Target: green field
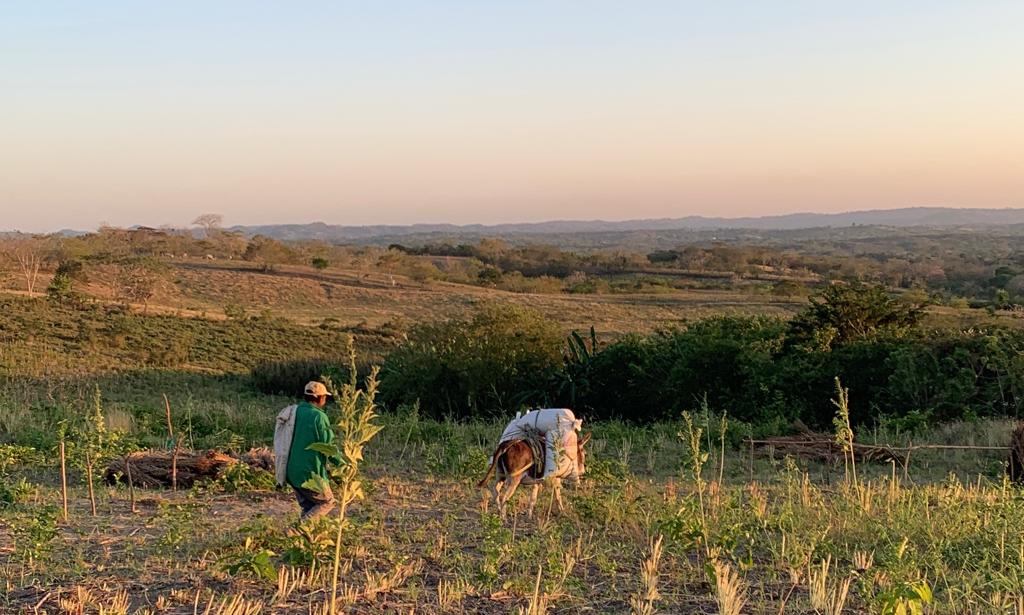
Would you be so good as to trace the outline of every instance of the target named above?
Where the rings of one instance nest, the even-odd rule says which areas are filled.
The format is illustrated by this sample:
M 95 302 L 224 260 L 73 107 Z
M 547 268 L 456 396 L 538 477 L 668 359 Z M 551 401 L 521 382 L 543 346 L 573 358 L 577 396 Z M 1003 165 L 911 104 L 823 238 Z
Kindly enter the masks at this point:
M 446 420 L 444 408 L 409 402 L 398 390 L 382 390 L 381 430 L 368 444 L 360 469 L 365 497 L 351 504 L 342 534 L 337 610 L 352 613 L 911 613 L 1024 613 L 1024 526 L 1019 489 L 1003 476 L 1014 421 L 987 410 L 1002 393 L 1004 409 L 1016 403 L 1016 321 L 1010 316 L 963 308 L 929 307 L 916 333 L 893 329 L 804 355 L 785 349 L 796 334 L 787 321 L 746 316 L 790 316 L 807 305 L 803 299 L 759 301 L 749 290 L 681 291 L 670 294 L 543 295 L 432 282 L 422 285 L 283 266 L 268 272 L 217 262 L 180 269 L 175 286 L 146 305 L 126 306 L 103 294 L 103 273 L 93 275 L 86 298 L 64 302 L 12 294 L 0 298 L 0 590 L 0 613 L 324 613 L 329 610 L 337 517 L 292 535 L 298 507 L 264 472 L 239 463 L 215 480 L 177 491 L 106 485 L 101 467 L 134 450 L 168 450 L 167 406 L 182 448 L 240 453 L 271 443 L 274 416 L 306 378 L 327 371 L 344 382 L 347 339 L 355 339 L 361 379 L 374 363 L 388 366 L 384 382 L 419 356 L 398 351 L 465 331 L 467 345 L 444 361 L 476 359 L 450 386 L 505 369 L 523 348 L 519 334 L 534 335 L 553 371 L 501 380 L 496 386 L 571 387 L 584 406 L 597 408 L 620 376 L 630 395 L 705 388 L 644 420 L 643 408 L 622 408 L 629 420 L 586 421 L 592 434 L 587 475 L 559 514 L 544 489 L 534 519 L 525 515 L 526 489 L 515 498 L 509 519 L 485 512 L 477 484 L 511 407 L 486 404 L 518 397 L 473 390 L 477 400 L 448 406 L 470 414 Z M 745 440 L 791 431 L 786 415 L 759 414 L 758 397 L 734 386 L 751 369 L 781 371 L 757 386 L 796 381 L 790 364 L 819 370 L 826 385 L 832 358 L 857 371 L 878 361 L 934 356 L 935 370 L 897 372 L 923 379 L 897 387 L 923 406 L 853 424 L 856 443 L 905 446 L 935 444 L 986 447 L 968 450 L 916 449 L 905 463 L 861 460 L 854 466 L 750 447 Z M 804 416 L 832 438 L 835 390 L 827 387 L 805 402 Z M 69 454 L 69 516 L 63 519 L 58 451 L 62 438 Z M 716 380 L 658 368 L 662 356 L 695 370 L 713 357 Z M 594 341 L 567 342 L 567 333 L 594 325 Z M 623 377 L 616 357 L 628 357 L 637 372 Z M 870 391 L 854 389 L 850 394 L 861 409 Z M 456 378 L 431 370 L 427 360 L 423 378 Z M 93 463 L 95 516 L 87 478 Z M 776 414 L 790 399 L 770 396 Z M 724 312 L 737 318 L 698 321 Z M 689 433 L 682 410 L 694 420 Z

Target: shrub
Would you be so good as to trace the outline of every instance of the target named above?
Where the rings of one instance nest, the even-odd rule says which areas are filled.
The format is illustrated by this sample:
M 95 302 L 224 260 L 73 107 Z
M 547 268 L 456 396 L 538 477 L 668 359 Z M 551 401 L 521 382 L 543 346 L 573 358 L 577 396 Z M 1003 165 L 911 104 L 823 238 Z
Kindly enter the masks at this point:
M 302 387 L 311 380 L 317 380 L 326 375 L 341 380 L 347 380 L 347 370 L 344 366 L 344 359 L 339 358 L 320 358 L 300 359 L 285 361 L 271 361 L 258 364 L 250 370 L 250 374 L 254 388 L 266 394 L 277 394 L 299 396 L 302 392 Z
M 486 415 L 504 415 L 522 405 L 535 403 L 545 398 L 547 381 L 561 366 L 563 337 L 554 325 L 537 312 L 522 307 L 492 304 L 482 307 L 470 320 L 453 320 L 445 323 L 421 325 L 411 331 L 407 341 L 389 355 L 382 369 L 382 398 L 391 407 L 420 401 L 424 413 L 435 416 L 464 417 Z

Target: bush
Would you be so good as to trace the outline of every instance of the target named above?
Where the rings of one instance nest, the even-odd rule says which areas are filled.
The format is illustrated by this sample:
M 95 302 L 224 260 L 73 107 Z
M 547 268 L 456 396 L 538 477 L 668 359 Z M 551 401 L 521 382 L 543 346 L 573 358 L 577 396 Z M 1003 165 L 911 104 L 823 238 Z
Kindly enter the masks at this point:
M 323 375 L 339 381 L 348 380 L 348 370 L 344 367 L 346 359 L 338 358 L 301 359 L 286 361 L 263 362 L 253 367 L 250 371 L 253 387 L 262 392 L 268 394 L 277 394 L 293 396 L 301 396 L 304 385 L 311 380 L 319 380 Z
M 471 320 L 455 320 L 444 323 L 421 325 L 411 331 L 407 341 L 389 355 L 383 366 L 381 392 L 385 403 L 391 407 L 419 402 L 424 413 L 437 417 L 447 416 L 458 417 L 505 415 L 524 405 L 536 403 L 545 398 L 547 383 L 562 364 L 562 335 L 551 322 L 538 313 L 522 307 L 492 304 L 484 307 Z

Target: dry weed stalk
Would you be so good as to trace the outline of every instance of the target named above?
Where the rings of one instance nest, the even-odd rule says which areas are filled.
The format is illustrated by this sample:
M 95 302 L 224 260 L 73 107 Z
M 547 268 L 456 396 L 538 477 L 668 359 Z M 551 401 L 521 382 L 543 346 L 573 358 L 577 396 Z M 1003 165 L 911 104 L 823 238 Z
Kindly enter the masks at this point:
M 476 588 L 465 579 L 457 578 L 452 581 L 441 579 L 438 584 L 437 589 L 437 604 L 440 610 L 445 611 L 449 610 L 466 596 L 476 592 Z
M 122 589 L 112 597 L 108 605 L 99 605 L 98 611 L 98 615 L 128 615 L 128 610 L 130 602 L 127 592 Z
M 516 615 L 546 615 L 548 606 L 547 603 L 548 598 L 546 593 L 542 593 L 540 589 L 543 570 L 543 566 L 539 566 L 533 593 L 528 604 L 525 608 L 519 607 L 516 611 Z
M 258 615 L 264 612 L 264 604 L 260 601 L 250 601 L 241 594 L 236 594 L 231 597 L 224 597 L 218 604 L 215 597 L 207 604 L 206 608 L 203 612 L 203 615 Z M 198 599 L 193 614 L 198 615 Z M 216 606 L 216 610 L 212 610 Z
M 737 572 L 726 562 L 716 558 L 713 562 L 716 586 L 716 599 L 720 615 L 740 615 L 743 607 L 746 603 L 746 589 L 742 580 Z
M 366 582 L 362 596 L 370 600 L 374 599 L 377 595 L 391 591 L 419 572 L 422 567 L 422 561 L 417 560 L 402 564 L 398 564 L 390 571 L 376 575 L 366 570 L 365 575 Z
M 653 615 L 655 611 L 655 602 L 661 598 L 660 594 L 657 589 L 662 548 L 663 536 L 659 536 L 651 541 L 648 556 L 641 566 L 641 581 L 640 590 L 630 600 L 632 615 Z
M 835 382 L 838 398 L 831 401 L 837 409 L 836 415 L 832 421 L 835 428 L 835 442 L 841 447 L 844 454 L 844 462 L 846 482 L 856 490 L 858 485 L 855 458 L 853 449 L 854 443 L 854 435 L 850 421 L 849 408 L 849 389 L 842 387 L 840 380 L 837 376 Z
M 822 560 L 819 569 L 808 566 L 808 582 L 811 606 L 817 611 L 825 615 L 842 615 L 848 595 L 852 579 L 848 577 L 838 584 L 829 583 L 829 576 L 831 564 L 831 555 Z
M 322 571 L 317 570 L 315 561 L 309 569 L 303 569 L 287 566 L 281 567 L 278 572 L 277 583 L 277 589 L 272 599 L 274 603 L 286 601 L 296 590 L 314 587 L 320 587 L 322 583 Z
M 766 518 L 768 511 L 768 500 L 766 495 L 760 487 L 757 482 L 751 482 L 747 488 L 748 493 L 753 510 L 757 519 L 762 521 Z

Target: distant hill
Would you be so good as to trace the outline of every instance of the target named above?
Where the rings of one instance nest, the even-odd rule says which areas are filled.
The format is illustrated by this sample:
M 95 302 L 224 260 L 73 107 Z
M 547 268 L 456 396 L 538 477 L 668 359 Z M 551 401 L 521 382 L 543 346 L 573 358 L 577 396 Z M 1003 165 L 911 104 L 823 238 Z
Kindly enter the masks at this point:
M 315 239 L 330 241 L 365 241 L 380 238 L 435 235 L 456 236 L 510 235 L 525 234 L 529 235 L 645 231 L 739 229 L 760 230 L 791 230 L 828 227 L 849 227 L 854 225 L 900 227 L 943 227 L 976 228 L 1024 224 L 1024 209 L 968 209 L 919 207 L 888 210 L 870 210 L 832 214 L 802 213 L 774 216 L 733 218 L 694 216 L 674 218 L 615 221 L 588 220 L 580 221 L 565 220 L 533 223 L 517 223 L 490 225 L 423 224 L 354 226 L 332 225 L 323 223 L 246 226 L 235 226 L 230 229 L 250 236 L 260 234 L 284 240 Z
M 320 240 L 333 242 L 377 243 L 409 237 L 471 238 L 489 236 L 519 237 L 551 235 L 685 231 L 702 232 L 722 230 L 739 231 L 783 231 L 860 226 L 897 228 L 910 227 L 954 228 L 965 230 L 1024 225 L 1024 208 L 985 209 L 918 207 L 886 210 L 867 210 L 831 214 L 819 213 L 799 213 L 773 216 L 732 218 L 722 217 L 688 216 L 677 218 L 641 219 L 618 221 L 590 220 L 558 220 L 534 223 L 478 224 L 459 225 L 455 224 L 370 225 L 360 226 L 327 224 L 323 222 L 298 224 L 254 225 L 236 225 L 228 229 L 248 236 L 263 235 L 283 240 Z M 83 235 L 85 231 L 62 229 L 57 234 L 67 236 Z M 8 236 L 18 232 L 0 228 L 0 234 Z

